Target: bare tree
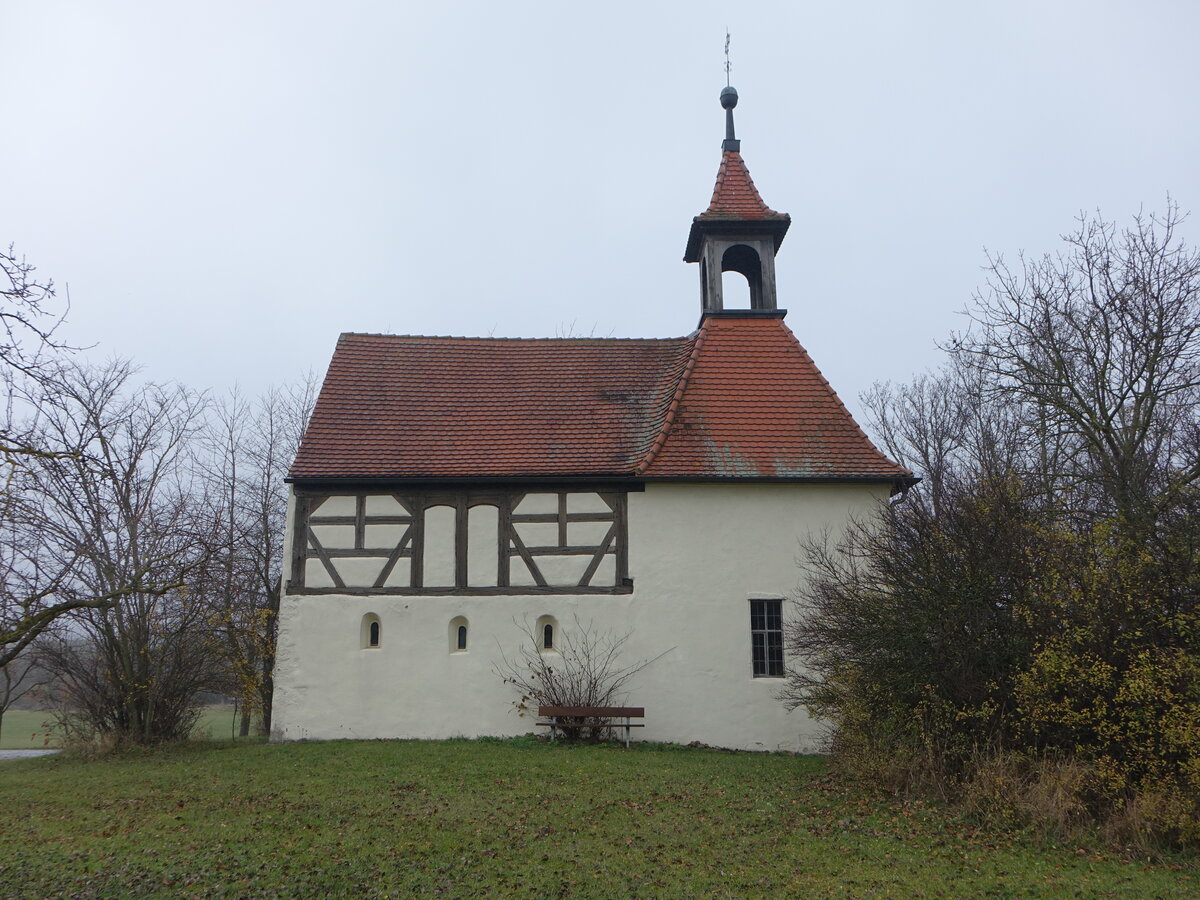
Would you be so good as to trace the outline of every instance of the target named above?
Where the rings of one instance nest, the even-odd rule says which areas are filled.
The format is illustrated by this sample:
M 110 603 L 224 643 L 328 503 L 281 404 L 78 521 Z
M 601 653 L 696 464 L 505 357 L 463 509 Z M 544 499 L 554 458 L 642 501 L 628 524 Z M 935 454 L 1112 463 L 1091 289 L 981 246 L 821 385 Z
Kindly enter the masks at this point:
M 47 683 L 48 677 L 36 652 L 32 648 L 26 651 L 0 668 L 0 736 L 2 736 L 3 715 L 20 700 Z
M 206 408 L 205 398 L 179 386 L 133 385 L 131 365 L 115 361 L 101 367 L 63 366 L 53 382 L 36 381 L 28 398 L 39 411 L 37 434 L 48 444 L 79 448 L 72 454 L 43 459 L 29 470 L 24 498 L 35 519 L 29 523 L 48 564 L 61 572 L 54 595 L 78 600 L 72 621 L 79 638 L 60 641 L 47 652 L 47 666 L 59 678 L 68 703 L 96 729 L 140 742 L 186 735 L 188 713 L 197 692 L 213 682 L 213 633 L 202 599 L 186 589 L 190 574 L 204 561 L 192 446 Z
M 989 283 L 968 312 L 973 326 L 951 341 L 945 367 L 904 386 L 877 386 L 865 399 L 875 430 L 888 450 L 926 477 L 903 502 L 890 503 L 873 521 L 851 523 L 838 544 L 810 542 L 798 613 L 787 629 L 787 646 L 804 665 L 791 670 L 784 698 L 834 723 L 834 761 L 897 786 L 930 780 L 949 795 L 987 785 L 998 807 L 1016 800 L 995 787 L 1000 768 L 1036 810 L 1035 794 L 1059 796 L 1053 777 L 1064 760 L 1092 774 L 1060 795 L 1117 826 L 1130 809 L 1143 809 L 1145 827 L 1180 845 L 1196 842 L 1198 732 L 1162 724 L 1200 721 L 1196 687 L 1200 652 L 1200 255 L 1178 239 L 1179 212 L 1171 205 L 1163 216 L 1139 216 L 1124 231 L 1098 217 L 1082 216 L 1062 255 L 1023 260 L 1015 270 L 993 257 Z
M 504 682 L 513 686 L 520 695 L 513 705 L 521 716 L 532 706 L 587 707 L 608 707 L 620 705 L 618 701 L 625 697 L 629 683 L 638 674 L 674 648 L 669 648 L 651 658 L 628 662 L 621 660 L 631 632 L 620 634 L 598 630 L 593 623 L 584 623 L 576 615 L 572 628 L 566 628 L 556 641 L 554 653 L 544 651 L 540 635 L 526 622 L 522 628 L 525 637 L 515 658 L 510 659 L 502 652 L 495 670 Z M 568 739 L 600 740 L 608 734 L 608 727 L 603 720 L 583 720 L 563 727 Z
M 269 733 L 273 692 L 273 672 L 287 499 L 285 475 L 296 451 L 315 398 L 316 383 L 311 376 L 296 386 L 284 389 L 273 388 L 256 401 L 250 402 L 235 391 L 216 407 L 206 432 L 205 480 L 213 538 L 203 588 L 209 599 L 242 714 L 240 734 L 249 734 L 252 715 L 259 715 L 262 730 Z
M 1200 256 L 1176 235 L 1183 216 L 1170 202 L 1163 216 L 1137 215 L 1132 227 L 1122 230 L 1099 216 L 1080 216 L 1076 230 L 1064 236 L 1066 253 L 1021 262 L 1019 269 L 1010 269 L 1001 258 L 990 258 L 988 289 L 978 295 L 970 312 L 973 327 L 952 341 L 950 353 L 978 373 L 988 392 L 1022 408 L 1021 431 L 1036 444 L 1055 447 L 1056 457 L 1044 463 L 1060 475 L 1059 489 L 1073 491 L 1077 506 L 1087 497 L 1090 505 L 1119 514 L 1127 524 L 1148 528 L 1200 478 L 1200 445 L 1197 441 L 1200 404 Z
M 29 523 L 37 518 L 25 493 L 29 478 L 28 467 L 41 461 L 67 456 L 77 451 L 76 447 L 46 444 L 32 433 L 36 420 L 21 401 L 22 383 L 46 378 L 48 369 L 52 370 L 59 351 L 68 348 L 54 336 L 66 315 L 66 305 L 58 305 L 52 281 L 39 279 L 33 266 L 10 247 L 0 253 L 0 384 L 3 388 L 3 407 L 0 411 L 0 518 L 6 525 L 0 532 L 0 668 L 4 668 L 59 616 L 83 603 L 111 603 L 112 597 L 62 596 L 58 590 L 69 573 L 70 564 L 48 559 Z
M 105 578 L 89 577 L 85 570 L 87 556 L 95 549 L 87 525 L 61 516 L 59 490 L 74 491 L 70 496 L 83 497 L 95 492 L 87 488 L 98 474 L 86 461 L 81 448 L 70 450 L 20 454 L 18 462 L 9 458 L 5 489 L 0 495 L 0 513 L 5 525 L 0 531 L 0 669 L 8 665 L 65 615 L 81 610 L 105 608 L 132 594 L 157 591 L 156 558 L 143 559 L 140 565 Z
M 56 338 L 55 333 L 64 320 L 68 309 L 67 303 L 59 307 L 52 281 L 39 279 L 36 275 L 36 268 L 16 253 L 11 243 L 6 250 L 0 250 L 0 365 L 5 369 L 29 373 L 38 369 L 59 350 L 67 346 Z
M 6 393 L 0 428 L 0 522 L 0 671 L 64 616 L 74 616 L 70 639 L 47 642 L 47 654 L 76 707 L 90 716 L 95 727 L 147 740 L 179 730 L 197 689 L 218 686 L 220 661 L 228 666 L 224 687 L 241 697 L 246 730 L 252 710 L 269 729 L 286 496 L 283 480 L 316 393 L 312 377 L 297 390 L 273 391 L 254 404 L 235 396 L 218 410 L 204 441 L 201 427 L 209 408 L 203 397 L 180 387 L 134 386 L 132 367 L 122 361 L 99 367 L 63 363 L 59 351 L 69 349 L 55 336 L 67 308 L 56 302 L 54 287 L 9 248 L 0 258 L 0 376 Z

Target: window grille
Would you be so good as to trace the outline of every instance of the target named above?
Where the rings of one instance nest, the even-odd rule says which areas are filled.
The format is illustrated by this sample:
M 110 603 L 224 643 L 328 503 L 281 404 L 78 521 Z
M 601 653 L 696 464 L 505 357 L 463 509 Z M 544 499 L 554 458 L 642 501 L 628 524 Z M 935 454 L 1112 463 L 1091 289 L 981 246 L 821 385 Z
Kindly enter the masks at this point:
M 782 618 L 782 601 L 778 599 L 752 599 L 750 603 L 753 670 L 754 677 L 780 677 L 784 676 Z

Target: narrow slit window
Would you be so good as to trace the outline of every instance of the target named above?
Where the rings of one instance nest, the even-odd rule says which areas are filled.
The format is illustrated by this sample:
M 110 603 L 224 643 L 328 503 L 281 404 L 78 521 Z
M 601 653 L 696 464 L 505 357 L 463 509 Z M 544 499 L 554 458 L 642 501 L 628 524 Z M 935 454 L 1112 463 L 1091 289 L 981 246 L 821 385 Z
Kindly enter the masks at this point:
M 362 618 L 360 633 L 360 645 L 362 649 L 379 649 L 381 644 L 381 624 L 378 616 L 373 613 L 369 613 Z
M 780 677 L 784 676 L 782 617 L 782 601 L 778 599 L 752 599 L 750 603 L 753 670 L 754 677 Z
M 556 653 L 555 647 L 556 633 L 558 623 L 554 616 L 544 615 L 537 619 L 535 627 L 529 634 L 540 652 Z
M 448 622 L 448 651 L 452 654 L 458 654 L 465 653 L 468 649 L 469 622 L 467 618 L 462 616 L 456 616 Z

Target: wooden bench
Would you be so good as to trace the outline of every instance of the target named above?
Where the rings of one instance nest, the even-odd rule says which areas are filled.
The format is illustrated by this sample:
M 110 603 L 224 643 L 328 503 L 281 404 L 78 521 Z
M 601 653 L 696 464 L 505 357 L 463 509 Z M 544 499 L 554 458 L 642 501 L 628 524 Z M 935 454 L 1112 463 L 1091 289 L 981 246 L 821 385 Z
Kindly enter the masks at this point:
M 621 729 L 625 729 L 625 745 L 628 750 L 630 739 L 630 729 L 637 727 L 644 727 L 644 723 L 632 723 L 631 718 L 644 718 L 644 707 L 586 707 L 538 706 L 538 716 L 548 721 L 538 721 L 537 726 L 548 726 L 551 730 L 551 740 L 555 740 L 558 729 L 587 727 Z

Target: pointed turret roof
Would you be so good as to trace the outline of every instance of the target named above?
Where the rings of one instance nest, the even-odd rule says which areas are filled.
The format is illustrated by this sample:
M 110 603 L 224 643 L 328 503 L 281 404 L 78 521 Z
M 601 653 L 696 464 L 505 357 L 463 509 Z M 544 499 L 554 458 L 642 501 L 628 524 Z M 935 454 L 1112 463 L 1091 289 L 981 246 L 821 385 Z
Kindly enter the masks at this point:
M 707 209 L 693 220 L 698 221 L 715 219 L 728 220 L 749 220 L 776 219 L 791 220 L 787 214 L 774 211 L 765 204 L 755 186 L 740 152 L 735 150 L 724 150 L 717 175 L 712 199 Z
M 693 219 L 684 256 L 685 262 L 699 262 L 702 235 L 735 229 L 742 231 L 768 232 L 774 236 L 774 246 L 777 251 L 790 224 L 790 215 L 775 211 L 766 205 L 755 186 L 740 152 L 740 143 L 734 132 L 733 111 L 738 99 L 736 90 L 728 86 L 721 93 L 721 102 L 726 111 L 727 126 L 725 139 L 722 144 L 723 151 L 711 201 L 707 209 Z

